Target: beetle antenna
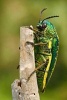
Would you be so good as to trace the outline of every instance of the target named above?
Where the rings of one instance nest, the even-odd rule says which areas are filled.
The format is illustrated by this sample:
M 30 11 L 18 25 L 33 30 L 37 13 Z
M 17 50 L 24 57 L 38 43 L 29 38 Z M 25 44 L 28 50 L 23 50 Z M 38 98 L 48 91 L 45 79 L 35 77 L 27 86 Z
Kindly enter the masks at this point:
M 60 16 L 55 15 L 57 16 L 51 16 L 44 19 L 43 21 L 47 19 L 58 17 Z
M 47 9 L 48 8 L 45 8 L 41 10 L 40 15 L 39 22 L 40 22 L 43 11 Z

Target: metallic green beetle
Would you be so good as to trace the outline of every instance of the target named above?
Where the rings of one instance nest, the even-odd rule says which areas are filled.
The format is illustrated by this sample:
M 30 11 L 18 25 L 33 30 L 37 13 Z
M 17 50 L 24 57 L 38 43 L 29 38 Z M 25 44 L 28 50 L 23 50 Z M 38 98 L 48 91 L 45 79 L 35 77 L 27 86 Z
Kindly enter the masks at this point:
M 49 81 L 52 75 L 56 62 L 58 54 L 59 44 L 59 40 L 58 35 L 55 28 L 53 24 L 47 20 L 46 19 L 54 18 L 55 17 L 60 17 L 58 16 L 50 16 L 52 17 L 48 17 L 43 20 L 39 20 L 39 24 L 38 22 L 37 27 L 38 30 L 32 29 L 30 26 L 30 30 L 31 29 L 35 32 L 34 35 L 35 49 L 34 47 L 35 51 L 35 61 L 36 69 L 32 73 L 29 78 L 30 78 L 33 73 L 36 72 L 37 77 L 38 87 L 40 91 L 44 92 L 45 89 L 47 84 Z M 41 15 L 43 11 L 47 9 L 46 8 L 42 10 L 41 13 Z

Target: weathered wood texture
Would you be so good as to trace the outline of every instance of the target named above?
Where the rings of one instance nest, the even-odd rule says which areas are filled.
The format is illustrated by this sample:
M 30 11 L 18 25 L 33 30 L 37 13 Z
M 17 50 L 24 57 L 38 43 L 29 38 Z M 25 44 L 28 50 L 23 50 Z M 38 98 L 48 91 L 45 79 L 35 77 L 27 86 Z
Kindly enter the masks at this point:
M 12 94 L 13 100 L 40 100 L 39 97 L 37 83 L 36 77 L 36 73 L 34 73 L 31 77 L 29 81 L 27 81 L 28 78 L 30 74 L 34 71 L 35 67 L 34 51 L 34 46 L 32 44 L 30 44 L 34 42 L 33 40 L 34 36 L 33 35 L 33 31 L 26 27 L 21 27 L 20 30 L 20 66 L 19 70 L 20 74 L 20 80 L 18 80 L 18 79 L 13 82 L 12 85 Z M 28 43 L 28 42 L 32 42 L 30 43 Z

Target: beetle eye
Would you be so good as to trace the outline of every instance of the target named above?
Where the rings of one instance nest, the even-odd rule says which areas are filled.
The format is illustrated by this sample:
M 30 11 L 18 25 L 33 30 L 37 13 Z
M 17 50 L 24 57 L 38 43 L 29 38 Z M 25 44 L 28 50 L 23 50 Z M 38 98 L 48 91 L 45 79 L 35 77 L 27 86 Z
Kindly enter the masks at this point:
M 43 23 L 42 28 L 46 28 L 47 26 L 48 25 L 44 24 Z

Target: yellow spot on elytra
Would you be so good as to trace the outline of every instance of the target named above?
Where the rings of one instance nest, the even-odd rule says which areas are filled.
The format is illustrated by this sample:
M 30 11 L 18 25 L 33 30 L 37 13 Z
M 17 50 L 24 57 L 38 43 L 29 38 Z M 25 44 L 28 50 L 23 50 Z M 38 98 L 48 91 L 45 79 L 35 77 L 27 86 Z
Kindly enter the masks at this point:
M 52 55 L 50 56 L 48 56 L 49 61 L 47 67 L 45 71 L 43 83 L 43 90 L 46 86 L 46 81 L 48 74 L 48 72 L 49 70 L 52 57 Z
M 52 41 L 49 41 L 48 46 L 49 49 L 51 49 Z
M 47 67 L 45 71 L 43 82 L 43 90 L 46 86 L 46 81 L 48 74 L 48 72 L 50 67 L 52 56 L 53 55 L 51 55 L 47 57 L 48 61 L 49 61 Z M 48 48 L 51 49 L 52 45 L 52 41 L 50 40 L 48 43 Z

